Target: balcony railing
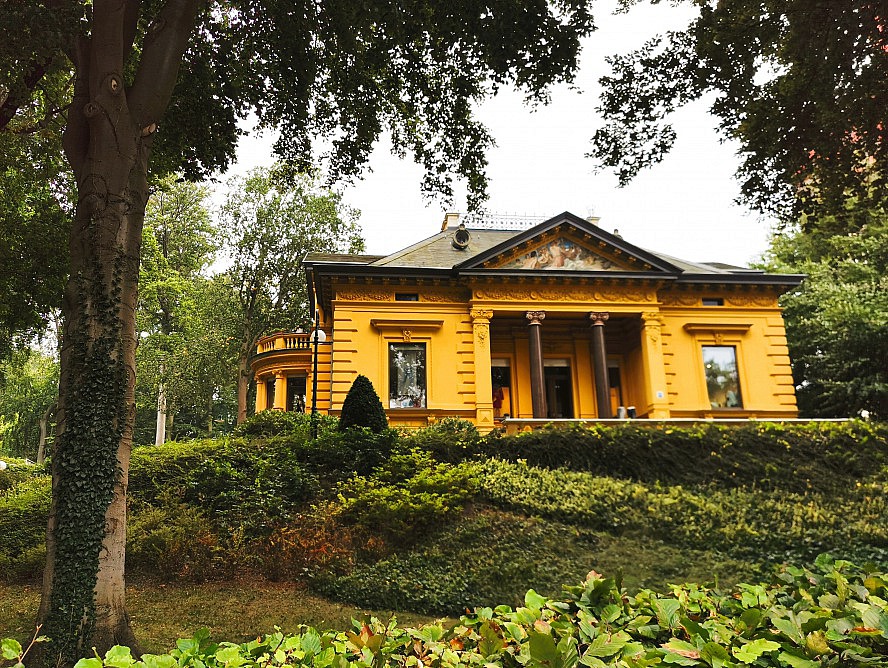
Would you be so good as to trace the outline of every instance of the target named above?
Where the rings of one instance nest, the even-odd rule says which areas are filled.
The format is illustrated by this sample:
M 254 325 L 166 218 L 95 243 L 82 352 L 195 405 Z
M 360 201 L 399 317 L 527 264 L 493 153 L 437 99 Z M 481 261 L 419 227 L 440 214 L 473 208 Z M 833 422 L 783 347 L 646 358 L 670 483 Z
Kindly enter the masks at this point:
M 257 353 L 261 354 L 275 351 L 294 350 L 310 350 L 311 346 L 310 333 L 302 332 L 294 333 L 277 333 L 261 338 L 257 346 Z

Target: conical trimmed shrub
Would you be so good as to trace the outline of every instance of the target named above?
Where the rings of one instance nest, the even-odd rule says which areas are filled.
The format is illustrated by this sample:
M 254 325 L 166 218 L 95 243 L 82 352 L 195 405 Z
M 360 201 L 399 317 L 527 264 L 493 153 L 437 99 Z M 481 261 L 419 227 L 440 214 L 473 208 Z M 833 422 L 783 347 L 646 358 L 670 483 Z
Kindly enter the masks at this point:
M 343 431 L 350 427 L 367 427 L 377 433 L 386 429 L 388 425 L 386 415 L 381 401 L 369 379 L 363 375 L 357 375 L 343 403 L 339 425 L 339 430 Z

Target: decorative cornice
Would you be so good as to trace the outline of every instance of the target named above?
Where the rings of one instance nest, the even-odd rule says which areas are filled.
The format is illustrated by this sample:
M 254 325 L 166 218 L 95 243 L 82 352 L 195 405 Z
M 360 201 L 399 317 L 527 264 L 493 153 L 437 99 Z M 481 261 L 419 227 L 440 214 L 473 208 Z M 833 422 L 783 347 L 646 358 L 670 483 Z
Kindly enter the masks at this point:
M 527 302 L 547 301 L 551 302 L 622 303 L 653 303 L 657 301 L 656 291 L 630 287 L 623 288 L 615 286 L 599 289 L 595 289 L 578 286 L 574 287 L 534 287 L 515 285 L 517 286 L 491 286 L 475 287 L 474 296 L 477 300 Z

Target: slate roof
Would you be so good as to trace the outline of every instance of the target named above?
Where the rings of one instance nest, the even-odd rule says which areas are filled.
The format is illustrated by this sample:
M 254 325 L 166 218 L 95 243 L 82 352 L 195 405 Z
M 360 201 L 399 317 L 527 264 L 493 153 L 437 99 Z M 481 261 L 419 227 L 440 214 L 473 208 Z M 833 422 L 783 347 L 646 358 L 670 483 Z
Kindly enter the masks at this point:
M 707 283 L 713 280 L 742 284 L 768 283 L 787 287 L 801 282 L 803 276 L 768 274 L 760 270 L 740 267 L 717 262 L 694 262 L 635 246 L 618 235 L 607 232 L 589 220 L 565 212 L 529 228 L 519 229 L 495 229 L 466 226 L 470 239 L 466 248 L 455 248 L 452 242 L 456 227 L 449 227 L 417 243 L 388 255 L 308 254 L 303 261 L 309 274 L 317 269 L 328 275 L 363 273 L 360 267 L 366 267 L 369 274 L 398 275 L 399 270 L 414 275 L 434 274 L 444 272 L 454 275 L 473 275 L 497 272 L 503 275 L 515 273 L 516 269 L 485 269 L 484 263 L 510 247 L 512 242 L 518 244 L 531 240 L 537 235 L 565 225 L 598 238 L 600 242 L 636 258 L 648 267 L 648 272 L 629 274 L 641 277 L 644 273 L 676 278 L 681 282 Z M 549 276 L 568 272 L 547 272 Z

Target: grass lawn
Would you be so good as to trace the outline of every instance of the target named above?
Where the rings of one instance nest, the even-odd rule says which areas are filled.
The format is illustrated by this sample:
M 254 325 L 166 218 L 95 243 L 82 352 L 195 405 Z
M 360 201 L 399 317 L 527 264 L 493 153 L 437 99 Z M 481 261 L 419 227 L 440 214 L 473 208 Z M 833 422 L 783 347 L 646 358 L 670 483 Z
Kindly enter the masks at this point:
M 391 611 L 367 611 L 312 595 L 299 586 L 289 583 L 272 583 L 261 580 L 245 580 L 197 584 L 189 583 L 161 583 L 134 577 L 127 588 L 127 603 L 134 631 L 147 653 L 163 653 L 174 647 L 176 639 L 189 636 L 202 627 L 209 628 L 213 641 L 247 641 L 257 634 L 272 632 L 277 625 L 285 631 L 294 631 L 300 623 L 324 629 L 349 629 L 351 618 L 358 618 L 368 612 L 380 618 L 390 617 Z M 23 643 L 30 639 L 40 596 L 40 587 L 37 583 L 29 585 L 14 585 L 0 584 L 0 637 L 14 637 Z M 419 625 L 434 618 L 408 613 L 398 613 L 398 621 L 406 625 Z

